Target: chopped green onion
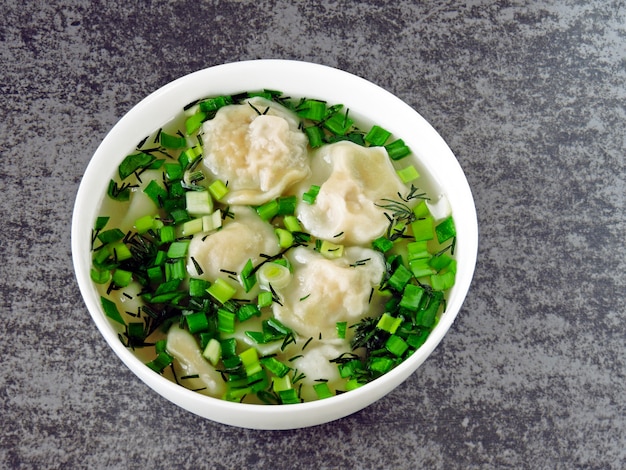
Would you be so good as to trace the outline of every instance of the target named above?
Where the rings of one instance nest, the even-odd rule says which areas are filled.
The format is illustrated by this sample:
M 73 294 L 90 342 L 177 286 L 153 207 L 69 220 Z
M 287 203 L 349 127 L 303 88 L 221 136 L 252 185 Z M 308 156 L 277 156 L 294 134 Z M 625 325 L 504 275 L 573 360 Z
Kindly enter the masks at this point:
M 417 219 L 426 217 L 431 216 L 430 210 L 425 200 L 421 200 L 413 209 L 413 213 Z
M 266 221 L 270 220 L 278 214 L 279 208 L 279 204 L 278 200 L 272 200 L 256 208 L 257 213 L 262 220 Z
M 174 202 L 170 199 L 174 199 L 176 204 L 182 206 L 178 199 L 183 197 L 186 190 L 183 186 L 183 180 L 177 180 L 175 181 L 171 181 L 169 187 L 169 194 L 170 200 L 164 201 L 164 207 L 167 207 Z
M 109 252 L 113 255 L 115 259 L 119 262 L 132 258 L 132 254 L 128 246 L 121 242 L 113 243 L 109 245 Z
M 176 291 L 179 287 L 181 283 L 181 279 L 174 279 L 166 281 L 158 286 L 154 293 L 155 295 L 159 295 L 164 293 L 168 293 Z
M 283 390 L 278 392 L 278 394 L 281 400 L 282 404 L 293 404 L 300 403 L 300 399 L 295 389 L 290 389 L 286 390 Z
M 324 143 L 324 131 L 320 127 L 316 126 L 307 126 L 303 129 L 308 139 L 310 147 L 314 149 L 321 147 Z
M 353 378 L 346 382 L 346 391 L 350 391 L 358 388 L 362 386 L 364 384 L 360 382 L 355 378 Z
M 439 271 L 450 266 L 455 260 L 450 256 L 445 253 L 441 253 L 437 255 L 432 257 L 429 261 L 430 266 L 437 271 Z
M 273 301 L 273 296 L 271 292 L 267 291 L 262 291 L 264 292 L 260 292 L 257 298 L 257 304 L 259 308 L 267 307 L 272 305 Z
M 185 138 L 176 135 L 172 135 L 162 131 L 160 133 L 160 139 L 161 145 L 166 148 L 173 149 L 179 149 L 187 147 L 187 142 Z
M 302 227 L 299 222 L 297 218 L 293 215 L 288 215 L 284 217 L 283 222 L 285 228 L 291 232 L 300 232 L 302 231 Z
M 111 217 L 105 216 L 98 216 L 96 220 L 94 227 L 94 231 L 98 232 L 104 228 L 108 222 L 110 218 Z
M 347 322 L 343 321 L 336 323 L 336 329 L 338 338 L 343 339 L 345 339 L 346 336 Z
M 217 364 L 221 358 L 222 354 L 222 346 L 220 342 L 215 338 L 211 338 L 208 342 L 202 354 L 204 358 L 208 360 L 213 366 L 217 365 Z
M 213 284 L 207 289 L 207 292 L 220 303 L 224 304 L 234 296 L 236 292 L 236 288 L 232 286 L 226 281 L 221 278 L 217 278 Z
M 421 258 L 419 259 L 414 259 L 409 261 L 409 265 L 412 272 L 415 278 L 420 278 L 425 276 L 429 276 L 435 272 L 429 263 L 429 259 L 425 258 Z
M 427 217 L 420 219 L 418 219 L 411 223 L 412 232 L 414 237 L 416 241 L 430 240 L 434 238 L 433 223 L 432 217 Z
M 452 216 L 449 216 L 445 219 L 435 227 L 435 231 L 439 243 L 442 243 L 456 236 L 456 231 L 454 223 Z
M 346 378 L 351 376 L 354 374 L 355 370 L 362 369 L 362 364 L 360 360 L 356 359 L 338 365 L 339 374 L 342 378 Z
M 402 139 L 398 139 L 385 146 L 390 158 L 393 160 L 399 160 L 405 157 L 411 153 L 411 150 L 406 145 Z
M 130 283 L 132 279 L 132 273 L 128 271 L 120 269 L 116 269 L 112 276 L 112 280 L 115 285 L 119 287 L 127 287 Z
M 327 383 L 328 382 L 323 382 L 313 385 L 313 388 L 318 398 L 319 399 L 323 399 L 331 397 L 333 395 Z
M 269 371 L 274 375 L 280 378 L 284 377 L 291 369 L 291 368 L 286 365 L 275 358 L 276 357 L 265 357 L 260 359 L 260 363 Z
M 175 209 L 170 212 L 170 215 L 174 221 L 175 224 L 181 224 L 187 221 L 191 218 L 186 210 L 182 209 Z
M 184 172 L 182 167 L 181 167 L 180 163 L 167 163 L 164 165 L 165 171 L 165 175 L 169 181 L 174 181 L 181 180 L 183 176 Z
M 240 277 L 241 284 L 247 294 L 256 284 L 257 280 L 253 263 L 251 259 L 248 259 L 242 270 Z
M 253 317 L 253 316 L 257 316 L 257 317 L 261 315 L 261 311 L 260 311 L 258 306 L 253 304 L 243 304 L 237 311 L 237 318 L 239 322 L 243 322 Z
M 168 258 L 182 258 L 186 256 L 190 242 L 188 241 L 176 241 L 171 243 L 168 249 L 167 254 Z
M 217 314 L 217 327 L 220 332 L 230 334 L 235 332 L 235 319 L 236 315 L 232 312 L 224 308 L 219 308 Z
M 406 341 L 412 348 L 417 349 L 422 346 L 428 337 L 430 332 L 431 331 L 427 329 L 423 329 L 420 333 L 416 334 L 411 334 L 407 336 Z
M 348 110 L 344 113 L 336 112 L 324 121 L 324 126 L 330 131 L 335 134 L 340 136 L 345 135 L 352 126 L 354 122 L 351 118 L 348 117 Z
M 118 167 L 118 173 L 121 180 L 123 180 L 137 171 L 145 168 L 149 166 L 155 159 L 152 155 L 142 152 L 137 153 L 129 155 L 122 161 Z
M 265 324 L 274 330 L 282 334 L 283 335 L 287 335 L 292 334 L 292 331 L 278 320 L 278 319 L 272 317 L 267 320 L 266 320 Z
M 115 228 L 115 229 L 108 230 L 103 232 L 99 233 L 97 237 L 103 244 L 112 243 L 123 239 L 125 235 L 120 229 Z
M 165 276 L 166 280 L 180 280 L 185 279 L 187 274 L 186 270 L 185 259 L 183 258 L 173 259 L 173 262 L 169 262 L 165 263 Z
M 391 276 L 388 281 L 389 286 L 399 292 L 402 292 L 412 276 L 412 273 L 401 263 L 395 270 Z
M 385 312 L 380 318 L 377 324 L 376 323 L 376 328 L 380 329 L 389 333 L 394 334 L 402 323 L 402 319 L 399 317 L 397 318 L 390 315 L 389 313 Z
M 195 234 L 203 232 L 203 218 L 197 218 L 184 222 L 182 225 L 181 232 L 183 236 L 195 235 Z M 210 217 L 209 215 L 205 217 Z
M 161 243 L 170 243 L 174 241 L 176 237 L 175 229 L 172 225 L 168 225 L 162 227 L 159 232 L 159 236 Z
M 188 328 L 189 332 L 193 334 L 201 332 L 208 330 L 209 326 L 208 320 L 206 314 L 203 312 L 195 312 L 184 317 Z
M 407 255 L 409 261 L 419 259 L 423 259 L 425 258 L 430 259 L 432 256 L 428 249 L 428 241 L 416 241 L 407 244 Z
M 167 191 L 163 188 L 153 179 L 146 187 L 143 191 L 158 207 L 162 207 L 163 201 L 168 197 Z
M 147 269 L 146 273 L 151 284 L 155 284 L 162 283 L 164 279 L 163 270 L 160 266 L 154 266 Z
M 188 117 L 185 121 L 185 127 L 187 135 L 190 135 L 197 131 L 202 125 L 202 124 L 207 118 L 206 113 L 200 111 Z
M 384 253 L 388 251 L 392 248 L 393 248 L 393 242 L 385 237 L 380 237 L 372 242 L 372 246 L 374 249 Z
M 371 359 L 370 370 L 374 371 L 380 374 L 383 374 L 387 372 L 392 369 L 396 362 L 388 357 L 375 357 Z
M 167 340 L 165 339 L 160 339 L 162 340 L 158 340 L 155 344 L 155 351 L 157 354 L 157 355 L 164 351 L 166 351 Z
M 205 191 L 187 191 L 185 194 L 187 212 L 192 216 L 210 215 L 213 211 L 213 201 L 209 191 L 203 190 Z
M 288 390 L 292 389 L 291 379 L 289 375 L 285 375 L 281 376 L 278 376 L 273 379 L 273 388 L 274 392 L 279 392 Z
M 143 234 L 155 228 L 155 216 L 148 214 L 136 220 L 134 226 L 139 234 Z
M 295 211 L 297 200 L 296 196 L 292 195 L 292 196 L 279 197 L 277 200 L 278 205 L 278 209 L 277 214 L 280 215 L 293 215 Z
M 296 111 L 297 115 L 301 118 L 310 120 L 315 121 L 321 121 L 324 119 L 326 112 L 326 102 L 318 100 L 312 99 L 305 99 L 298 107 Z
M 164 351 L 161 351 L 154 360 L 147 363 L 146 365 L 151 369 L 158 373 L 162 373 L 165 368 L 172 364 L 174 358 Z
M 424 308 L 420 310 L 416 316 L 416 323 L 419 325 L 424 326 L 429 328 L 433 326 L 436 320 L 436 316 L 440 306 L 443 300 L 443 293 L 439 291 L 433 291 L 428 300 L 428 304 Z
M 221 210 L 217 209 L 210 215 L 206 215 L 202 216 L 202 232 L 209 232 L 217 229 L 222 226 L 222 217 Z
M 190 297 L 205 297 L 207 293 L 207 290 L 210 286 L 210 282 L 203 279 L 197 278 L 191 278 L 189 281 L 189 293 Z
M 101 304 L 106 316 L 119 323 L 125 326 L 125 323 L 115 303 L 105 297 L 101 296 Z
M 399 304 L 400 308 L 405 308 L 412 311 L 416 311 L 419 307 L 424 292 L 423 288 L 414 284 L 407 284 L 404 289 L 402 297 Z
M 392 334 L 387 340 L 385 344 L 385 348 L 390 352 L 396 356 L 401 357 L 405 353 L 409 346 L 401 337 L 394 334 Z
M 105 284 L 111 280 L 111 274 L 109 270 L 103 269 L 103 270 L 92 268 L 90 271 L 90 276 L 93 282 L 97 284 Z
M 202 153 L 202 149 L 199 145 L 194 147 L 191 147 L 183 151 L 180 155 L 178 160 L 181 165 L 182 169 L 187 169 Z
M 268 342 L 266 337 L 264 333 L 255 331 L 245 331 L 245 335 L 252 339 L 254 341 L 258 344 L 265 344 Z
M 323 240 L 320 247 L 319 252 L 325 257 L 329 259 L 336 259 L 342 257 L 344 252 L 344 246 L 339 244 L 335 244 L 326 240 Z
M 200 101 L 199 106 L 202 111 L 208 113 L 213 113 L 223 107 L 233 103 L 231 96 L 218 96 L 216 97 L 208 98 L 202 101 Z
M 131 192 L 130 193 L 131 184 L 123 184 L 118 187 L 117 183 L 111 178 L 107 190 L 107 196 L 114 200 L 122 202 L 129 201 Z
M 224 340 L 220 341 L 222 351 L 222 355 L 224 358 L 235 357 L 236 355 L 237 341 L 235 338 L 229 338 Z
M 294 237 L 290 231 L 276 227 L 275 232 L 278 238 L 278 243 L 281 248 L 287 248 L 293 245 L 294 241 Z
M 255 348 L 251 347 L 241 352 L 239 356 L 244 367 L 246 371 L 246 375 L 249 376 L 256 374 L 262 370 L 257 351 Z
M 419 178 L 420 175 L 413 165 L 410 165 L 402 169 L 396 171 L 400 179 L 403 183 L 407 183 Z
M 432 274 L 430 278 L 431 280 L 431 285 L 433 289 L 443 291 L 451 288 L 455 283 L 455 273 L 451 271 L 448 271 L 444 273 Z
M 275 288 L 281 289 L 289 285 L 292 276 L 290 270 L 286 267 L 275 262 L 267 262 L 260 267 L 257 272 L 257 278 L 260 284 L 265 287 L 269 287 L 270 285 Z
M 256 393 L 264 391 L 269 385 L 269 380 L 265 371 L 261 369 L 257 372 L 248 376 L 248 380 L 247 382 L 250 387 L 252 393 Z
M 320 186 L 316 185 L 311 185 L 310 189 L 302 195 L 302 199 L 309 204 L 313 204 L 315 201 L 320 190 Z
M 370 144 L 370 145 L 375 146 L 383 146 L 391 135 L 392 133 L 377 125 L 374 125 L 371 129 L 365 136 L 364 140 Z
M 229 191 L 229 189 L 225 183 L 218 179 L 209 185 L 208 189 L 214 199 L 218 201 L 222 199 Z

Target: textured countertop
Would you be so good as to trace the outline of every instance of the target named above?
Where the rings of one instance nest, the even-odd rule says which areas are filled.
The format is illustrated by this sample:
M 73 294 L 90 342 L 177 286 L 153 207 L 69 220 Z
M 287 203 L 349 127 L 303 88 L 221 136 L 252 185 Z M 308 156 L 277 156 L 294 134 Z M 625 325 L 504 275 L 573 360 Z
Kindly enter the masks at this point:
M 0 360 L 0 466 L 8 468 L 434 468 L 553 468 L 617 469 L 626 468 L 626 326 L 625 169 L 626 137 L 626 5 L 623 0 L 539 1 L 342 2 L 245 0 L 235 1 L 1 1 L 0 46 L 0 274 L 1 304 Z M 210 65 L 255 58 L 299 59 L 342 68 L 386 88 L 416 109 L 438 130 L 456 154 L 473 189 L 481 230 L 476 274 L 466 302 L 450 332 L 426 363 L 394 392 L 362 411 L 331 424 L 295 431 L 265 432 L 232 428 L 204 420 L 174 406 L 143 385 L 112 353 L 87 314 L 72 271 L 69 230 L 74 198 L 84 169 L 99 143 L 116 121 L 143 97 L 173 79 Z

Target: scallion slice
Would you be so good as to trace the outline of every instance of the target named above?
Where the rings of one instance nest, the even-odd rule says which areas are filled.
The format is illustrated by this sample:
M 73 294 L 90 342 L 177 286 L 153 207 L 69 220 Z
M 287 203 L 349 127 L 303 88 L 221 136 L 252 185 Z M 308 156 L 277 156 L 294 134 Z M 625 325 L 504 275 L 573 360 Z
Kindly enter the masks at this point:
M 230 285 L 228 282 L 221 278 L 217 278 L 215 282 L 207 289 L 207 292 L 220 303 L 224 304 L 234 296 L 236 292 L 236 288 Z
M 393 160 L 399 160 L 409 155 L 412 152 L 402 139 L 398 139 L 385 146 L 390 158 Z
M 215 338 L 211 338 L 208 342 L 204 350 L 202 355 L 214 366 L 216 366 L 220 360 L 222 355 L 222 346 L 220 342 Z
M 392 133 L 375 124 L 365 136 L 363 140 L 373 146 L 383 146 L 391 135 Z

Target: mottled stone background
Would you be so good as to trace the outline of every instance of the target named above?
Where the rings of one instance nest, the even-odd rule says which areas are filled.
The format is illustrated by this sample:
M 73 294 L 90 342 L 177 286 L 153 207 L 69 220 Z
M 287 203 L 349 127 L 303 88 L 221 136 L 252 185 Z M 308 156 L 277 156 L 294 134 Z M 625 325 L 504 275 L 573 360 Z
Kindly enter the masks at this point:
M 539 1 L 488 0 L 408 2 L 269 1 L 13 1 L 0 0 L 0 286 L 2 290 L 0 348 L 0 465 L 9 468 L 205 468 L 562 468 L 617 469 L 626 468 L 625 297 L 626 4 L 623 0 Z M 69 232 L 72 207 L 83 170 L 107 130 L 140 99 L 174 78 L 214 64 L 254 58 L 300 59 L 342 68 L 383 86 L 418 110 L 442 134 L 458 157 L 474 191 L 480 226 L 480 251 L 474 283 L 457 321 L 438 349 L 414 375 L 391 394 L 361 412 L 331 424 L 297 431 L 265 432 L 236 429 L 201 419 L 170 404 L 139 382 L 110 351 L 93 324 L 80 297 L 72 271 Z

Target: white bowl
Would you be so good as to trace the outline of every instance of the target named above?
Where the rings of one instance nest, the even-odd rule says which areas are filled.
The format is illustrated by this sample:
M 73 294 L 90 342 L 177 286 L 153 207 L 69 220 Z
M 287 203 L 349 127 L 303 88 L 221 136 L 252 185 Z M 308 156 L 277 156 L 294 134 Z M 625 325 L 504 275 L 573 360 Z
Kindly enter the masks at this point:
M 151 388 L 170 401 L 191 412 L 214 421 L 234 426 L 257 429 L 290 429 L 317 425 L 341 418 L 362 409 L 384 396 L 408 378 L 428 357 L 449 329 L 461 307 L 470 285 L 476 262 L 478 239 L 476 212 L 470 188 L 463 172 L 452 152 L 435 130 L 414 110 L 395 96 L 368 81 L 343 71 L 311 63 L 280 60 L 256 60 L 225 64 L 208 68 L 177 79 L 151 94 L 130 110 L 112 129 L 97 149 L 86 170 L 77 194 L 72 221 L 72 249 L 74 268 L 81 293 L 94 322 L 109 345 L 130 370 Z M 279 90 L 289 96 L 303 96 L 325 100 L 332 104 L 343 104 L 350 109 L 350 115 L 382 126 L 404 140 L 413 152 L 414 163 L 424 178 L 434 181 L 449 200 L 458 233 L 456 247 L 457 269 L 456 282 L 448 295 L 446 310 L 424 345 L 400 365 L 383 376 L 355 390 L 319 401 L 287 405 L 258 405 L 234 403 L 205 396 L 187 389 L 153 372 L 119 341 L 118 335 L 102 310 L 98 291 L 90 279 L 91 253 L 91 230 L 110 179 L 122 159 L 134 148 L 141 136 L 149 135 L 172 119 L 188 103 L 206 96 L 233 93 L 264 88 Z

